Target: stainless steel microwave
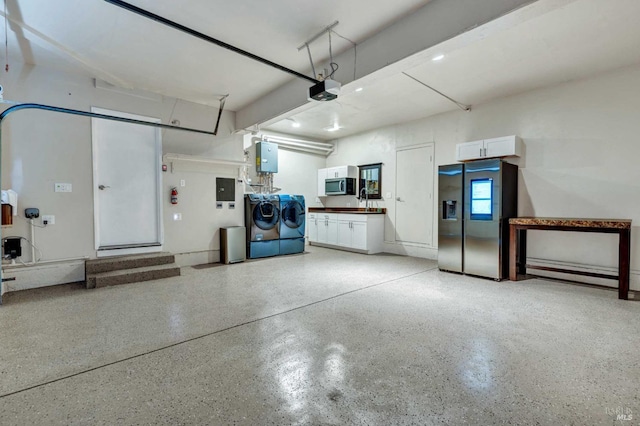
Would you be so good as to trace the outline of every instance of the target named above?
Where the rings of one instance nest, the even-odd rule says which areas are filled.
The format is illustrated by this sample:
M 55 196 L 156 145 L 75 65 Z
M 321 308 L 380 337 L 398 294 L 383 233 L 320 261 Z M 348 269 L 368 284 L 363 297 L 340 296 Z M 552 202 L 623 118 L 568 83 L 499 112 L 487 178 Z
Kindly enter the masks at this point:
M 325 180 L 325 195 L 355 195 L 355 178 L 332 178 Z

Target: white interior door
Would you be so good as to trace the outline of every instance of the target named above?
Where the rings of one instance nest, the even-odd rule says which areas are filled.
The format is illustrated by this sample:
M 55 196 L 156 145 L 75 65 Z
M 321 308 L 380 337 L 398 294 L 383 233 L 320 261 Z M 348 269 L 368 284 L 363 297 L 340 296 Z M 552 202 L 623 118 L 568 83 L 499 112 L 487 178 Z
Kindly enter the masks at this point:
M 159 128 L 92 118 L 92 133 L 94 176 L 95 241 L 99 256 L 160 251 L 163 237 L 161 215 L 161 136 Z M 139 116 L 131 114 L 97 108 L 92 108 L 92 112 L 159 123 L 159 119 Z
M 396 201 L 395 205 L 396 213 L 395 227 L 396 231 L 396 241 L 419 244 L 432 245 L 433 225 L 433 155 L 434 147 L 432 143 L 422 146 L 396 150 Z

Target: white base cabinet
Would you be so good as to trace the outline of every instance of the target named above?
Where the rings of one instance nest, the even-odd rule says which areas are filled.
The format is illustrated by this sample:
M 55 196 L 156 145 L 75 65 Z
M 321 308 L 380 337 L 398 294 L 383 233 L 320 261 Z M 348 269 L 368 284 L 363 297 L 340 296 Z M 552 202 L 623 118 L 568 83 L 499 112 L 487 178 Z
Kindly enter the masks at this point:
M 308 228 L 309 242 L 316 245 L 362 252 L 370 254 L 383 252 L 384 230 L 384 214 L 375 214 L 309 213 Z
M 308 213 L 305 226 L 306 226 L 308 238 L 310 242 L 318 240 L 318 213 Z
M 306 225 L 308 229 L 309 241 L 319 242 L 334 245 L 338 244 L 338 225 L 337 214 L 326 214 L 310 213 Z

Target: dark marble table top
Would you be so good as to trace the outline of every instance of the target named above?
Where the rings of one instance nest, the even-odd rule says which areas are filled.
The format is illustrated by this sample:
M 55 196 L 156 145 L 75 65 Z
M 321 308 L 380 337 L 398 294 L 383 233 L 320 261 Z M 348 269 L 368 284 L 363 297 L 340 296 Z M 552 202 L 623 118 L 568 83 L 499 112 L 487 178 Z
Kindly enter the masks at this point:
M 632 220 L 628 219 L 601 219 L 579 218 L 556 218 L 534 217 L 509 218 L 509 225 L 541 226 L 573 227 L 586 228 L 602 228 L 625 229 L 630 229 Z

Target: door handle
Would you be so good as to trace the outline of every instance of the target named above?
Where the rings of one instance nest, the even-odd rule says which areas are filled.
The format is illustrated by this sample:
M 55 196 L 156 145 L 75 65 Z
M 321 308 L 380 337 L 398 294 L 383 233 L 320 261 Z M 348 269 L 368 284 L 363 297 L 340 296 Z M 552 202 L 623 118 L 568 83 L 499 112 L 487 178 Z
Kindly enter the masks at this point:
M 99 184 L 98 188 L 101 190 L 105 190 L 106 188 L 110 188 L 110 186 L 106 186 L 101 184 L 100 186 Z
M 396 201 L 401 202 L 402 202 L 404 201 L 400 198 L 402 197 L 396 197 Z
M 344 190 L 344 186 L 345 182 L 344 181 L 340 181 L 340 186 L 339 184 L 340 190 L 340 192 L 343 192 Z

